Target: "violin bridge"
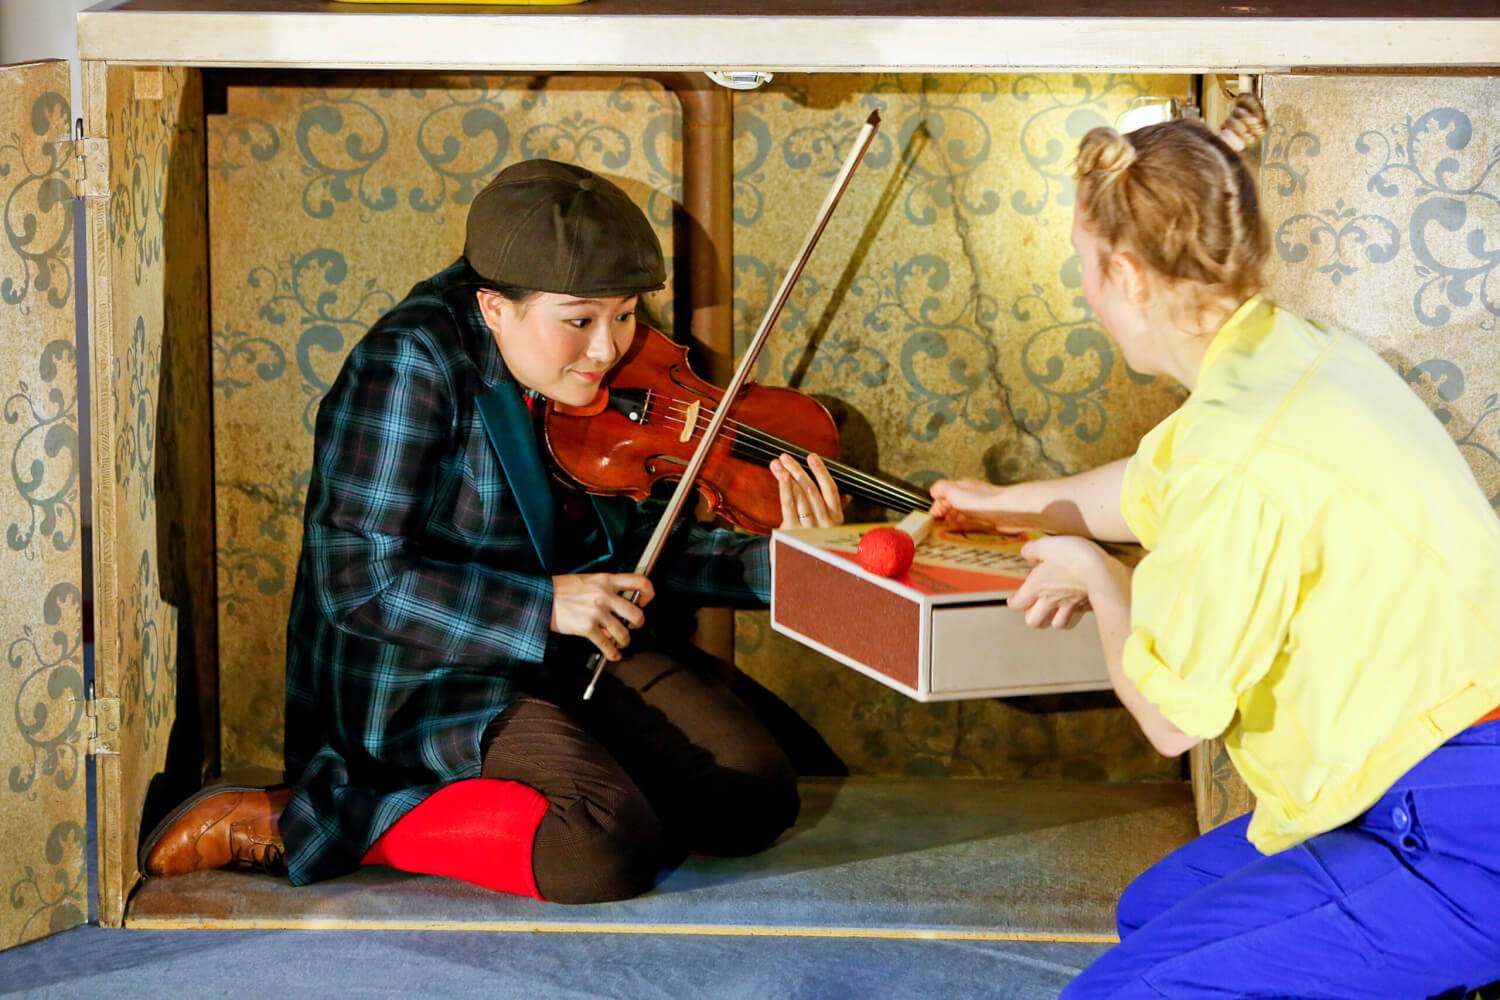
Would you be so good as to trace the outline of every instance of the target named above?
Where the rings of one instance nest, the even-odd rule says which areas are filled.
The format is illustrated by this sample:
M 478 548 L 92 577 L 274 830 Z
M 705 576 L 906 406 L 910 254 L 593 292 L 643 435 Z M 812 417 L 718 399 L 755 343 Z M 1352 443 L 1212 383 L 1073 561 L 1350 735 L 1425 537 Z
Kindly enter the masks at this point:
M 684 443 L 689 441 L 697 424 L 701 406 L 701 400 L 694 400 L 689 405 L 684 416 L 683 426 L 679 434 L 679 442 Z

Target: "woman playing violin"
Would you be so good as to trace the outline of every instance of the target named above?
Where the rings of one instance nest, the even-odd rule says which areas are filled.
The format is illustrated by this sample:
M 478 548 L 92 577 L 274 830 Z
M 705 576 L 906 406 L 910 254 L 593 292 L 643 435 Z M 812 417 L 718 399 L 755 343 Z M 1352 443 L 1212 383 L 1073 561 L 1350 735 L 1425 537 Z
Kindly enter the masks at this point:
M 487 887 L 559 902 L 592 902 L 636 896 L 689 850 L 732 857 L 762 850 L 794 822 L 799 805 L 792 765 L 768 730 L 682 642 L 681 621 L 660 609 L 695 603 L 763 604 L 769 597 L 769 557 L 765 538 L 683 522 L 675 529 L 653 579 L 628 571 L 655 525 L 652 502 L 585 495 L 545 472 L 534 419 L 546 401 L 586 406 L 635 337 L 638 295 L 665 285 L 662 250 L 645 216 L 616 185 L 579 167 L 535 159 L 506 168 L 473 200 L 463 258 L 418 285 L 355 346 L 319 409 L 302 550 L 288 627 L 286 753 L 289 788 L 211 786 L 172 812 L 142 846 L 142 871 L 157 876 L 213 866 L 284 870 L 297 885 L 374 864 L 458 878 Z M 784 454 L 772 459 L 785 527 L 841 522 L 839 491 L 819 458 L 803 466 Z M 595 649 L 610 663 L 592 698 L 580 699 Z

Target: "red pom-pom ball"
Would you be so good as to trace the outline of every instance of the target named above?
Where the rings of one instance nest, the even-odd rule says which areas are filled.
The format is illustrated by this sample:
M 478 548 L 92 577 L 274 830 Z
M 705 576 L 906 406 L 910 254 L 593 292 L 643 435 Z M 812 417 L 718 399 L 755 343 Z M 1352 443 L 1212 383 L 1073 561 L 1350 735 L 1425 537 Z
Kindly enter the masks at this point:
M 868 531 L 862 536 L 857 549 L 857 560 L 864 569 L 874 574 L 886 577 L 898 577 L 907 572 L 913 560 L 916 545 L 911 536 L 895 527 L 878 527 Z

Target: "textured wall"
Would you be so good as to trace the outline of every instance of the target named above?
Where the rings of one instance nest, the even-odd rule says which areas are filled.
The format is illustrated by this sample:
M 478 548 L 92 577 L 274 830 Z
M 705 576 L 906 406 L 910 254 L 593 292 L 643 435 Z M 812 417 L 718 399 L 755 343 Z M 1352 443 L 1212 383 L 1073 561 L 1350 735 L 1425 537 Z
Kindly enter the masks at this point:
M 1268 282 L 1278 299 L 1311 317 L 1342 327 L 1376 347 L 1444 421 L 1492 503 L 1500 508 L 1500 248 L 1500 79 L 1489 77 L 1440 79 L 1283 77 L 1266 80 L 1266 102 L 1273 126 L 1264 151 L 1261 188 L 1275 240 Z
M 1072 471 L 1119 456 L 1176 402 L 1173 390 L 1130 373 L 1086 313 L 1068 240 L 1071 150 L 1086 127 L 1110 121 L 1139 96 L 1185 96 L 1185 77 L 789 77 L 767 90 L 735 96 L 736 329 L 753 330 L 859 124 L 876 105 L 886 117 L 880 138 L 797 289 L 759 372 L 764 382 L 795 385 L 826 398 L 845 423 L 846 455 L 920 481 L 951 473 L 1007 479 Z M 225 766 L 279 764 L 284 617 L 294 572 L 316 403 L 352 342 L 414 282 L 450 260 L 461 248 L 463 215 L 478 186 L 510 161 L 538 156 L 581 162 L 621 180 L 648 210 L 670 248 L 672 206 L 680 189 L 680 118 L 675 99 L 652 82 L 615 78 L 261 77 L 229 87 L 208 122 L 223 741 Z M 739 624 L 741 666 L 810 719 L 850 769 L 872 773 L 1053 774 L 1119 778 L 1174 776 L 1108 700 L 1094 696 L 920 707 L 820 657 L 769 636 L 764 615 L 744 615 Z
M 0 475 L 0 576 L 5 580 L 5 600 L 0 603 L 0 642 L 5 650 L 0 672 L 0 707 L 8 721 L 0 727 L 0 760 L 7 778 L 0 790 L 0 892 L 10 905 L 0 907 L 0 947 L 8 947 L 82 922 L 86 919 L 85 790 L 82 732 L 84 705 L 81 579 L 84 553 L 80 528 L 80 467 L 74 316 L 73 166 L 67 64 L 0 69 L 0 87 L 8 97 L 0 118 L 0 203 L 4 203 L 4 244 L 0 246 L 0 306 L 6 318 L 0 344 L 0 450 L 6 472 Z
M 122 753 L 100 764 L 101 920 L 118 922 L 124 894 L 133 884 L 143 804 L 149 822 L 200 783 L 205 737 L 199 678 L 213 673 L 215 613 L 212 569 L 209 384 L 203 98 L 199 74 L 194 70 L 113 66 L 94 77 L 85 91 L 96 133 L 109 136 L 107 231 L 92 233 L 92 357 L 96 576 L 96 668 L 100 693 L 120 698 Z
M 316 407 L 348 351 L 373 321 L 418 281 L 451 262 L 462 251 L 464 218 L 474 195 L 502 166 L 540 156 L 586 165 L 615 179 L 647 209 L 670 257 L 672 209 L 681 179 L 678 105 L 658 84 L 629 78 L 340 76 L 326 78 L 292 77 L 227 87 L 221 109 L 208 116 L 215 448 L 218 524 L 221 704 L 224 765 L 281 767 L 285 624 L 298 553 Z M 669 290 L 649 297 L 652 308 L 670 316 Z
M 1070 243 L 1073 152 L 1087 129 L 1112 122 L 1138 98 L 1187 96 L 1187 77 L 923 75 L 796 76 L 736 99 L 736 327 L 748 339 L 861 124 L 873 108 L 882 112 L 882 129 L 792 297 L 759 369 L 765 382 L 794 385 L 823 399 L 843 422 L 843 443 L 852 461 L 923 484 L 941 476 L 977 476 L 1001 482 L 1069 474 L 1121 457 L 1179 401 L 1177 387 L 1132 372 L 1088 312 L 1078 285 L 1078 262 Z M 919 704 L 772 632 L 764 611 L 737 615 L 738 660 L 743 668 L 798 709 L 852 772 L 878 774 L 1052 776 L 1118 780 L 1176 777 L 1178 766 L 1154 753 L 1109 694 Z

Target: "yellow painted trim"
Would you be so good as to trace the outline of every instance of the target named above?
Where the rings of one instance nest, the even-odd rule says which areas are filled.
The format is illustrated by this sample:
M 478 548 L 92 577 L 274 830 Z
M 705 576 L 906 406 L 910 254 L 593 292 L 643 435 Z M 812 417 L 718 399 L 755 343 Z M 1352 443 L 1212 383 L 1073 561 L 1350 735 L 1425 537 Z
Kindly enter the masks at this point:
M 766 936 L 916 940 L 1033 941 L 1085 943 L 1118 943 L 1117 935 L 1059 932 L 1037 932 L 994 930 L 917 929 L 747 925 L 585 923 L 533 921 L 357 920 L 312 917 L 300 918 L 126 918 L 127 928 L 147 930 L 263 930 L 286 929 L 323 930 L 509 932 L 693 935 L 710 936 Z

